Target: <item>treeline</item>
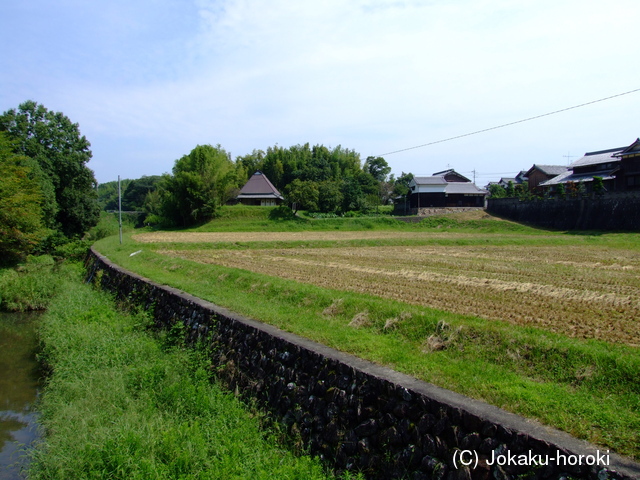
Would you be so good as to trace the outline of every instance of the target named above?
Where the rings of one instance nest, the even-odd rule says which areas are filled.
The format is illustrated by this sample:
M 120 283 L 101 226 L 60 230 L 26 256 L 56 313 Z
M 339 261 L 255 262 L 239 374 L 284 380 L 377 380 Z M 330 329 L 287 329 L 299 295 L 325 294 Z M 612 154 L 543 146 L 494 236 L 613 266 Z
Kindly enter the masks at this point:
M 290 208 L 341 216 L 349 212 L 365 213 L 396 198 L 407 194 L 412 175 L 403 173 L 398 179 L 390 174 L 391 169 L 383 157 L 369 157 L 363 162 L 359 153 L 339 146 L 333 148 L 307 144 L 288 147 L 274 146 L 232 159 L 231 155 L 220 146 L 200 145 L 176 161 L 171 173 L 122 181 L 122 210 L 143 212 L 146 225 L 189 226 L 214 218 L 219 208 L 235 199 L 242 187 L 256 171 L 261 170 L 285 197 Z M 93 171 L 86 166 L 92 156 L 89 141 L 80 133 L 79 126 L 60 112 L 54 112 L 33 101 L 28 101 L 0 115 L 0 260 L 16 259 L 27 253 L 49 253 L 83 241 L 90 229 L 97 224 L 101 210 L 116 210 L 118 206 L 117 182 L 109 182 L 98 186 Z
M 322 145 L 311 146 L 307 144 L 287 147 L 272 146 L 265 151 L 257 150 L 233 160 L 230 154 L 220 146 L 202 145 L 176 161 L 171 174 L 160 176 L 148 176 L 120 181 L 122 210 L 144 212 L 145 224 L 160 224 L 178 226 L 188 226 L 214 218 L 219 207 L 234 200 L 242 187 L 257 170 L 264 173 L 285 198 L 290 208 L 340 215 L 350 212 L 366 213 L 380 205 L 388 204 L 392 198 L 406 195 L 412 174 L 403 174 L 396 179 L 387 163 L 382 157 L 368 157 L 363 163 L 358 153 L 340 146 L 330 149 Z M 117 185 L 115 181 L 98 186 L 99 202 L 104 210 L 118 209 Z
M 9 110 L 0 116 L 0 261 L 9 261 L 28 252 L 50 252 L 79 239 L 99 220 L 100 210 L 95 189 L 96 183 L 93 172 L 86 166 L 92 155 L 89 141 L 80 134 L 78 124 L 74 124 L 63 113 L 50 111 L 33 101 L 26 101 L 17 108 Z

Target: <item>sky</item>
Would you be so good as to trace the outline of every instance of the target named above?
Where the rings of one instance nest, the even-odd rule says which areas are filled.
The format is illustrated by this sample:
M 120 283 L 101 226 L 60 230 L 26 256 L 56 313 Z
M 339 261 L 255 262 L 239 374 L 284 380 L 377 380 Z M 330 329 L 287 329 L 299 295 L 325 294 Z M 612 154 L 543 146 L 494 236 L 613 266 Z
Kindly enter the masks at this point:
M 89 164 L 99 182 L 171 172 L 174 162 L 200 144 L 221 145 L 233 158 L 277 145 L 284 147 L 306 143 L 353 149 L 362 157 L 383 156 L 396 176 L 404 172 L 425 176 L 451 167 L 482 185 L 530 168 L 533 164 L 566 165 L 587 152 L 630 145 L 640 134 L 640 92 L 618 95 L 640 89 L 640 63 L 638 59 L 640 4 L 637 0 L 354 0 L 111 0 L 102 3 L 83 0 L 4 1 L 0 6 L 0 113 L 31 99 L 70 118 L 90 142 L 93 157 Z M 464 135 L 609 97 L 615 98 L 473 135 Z

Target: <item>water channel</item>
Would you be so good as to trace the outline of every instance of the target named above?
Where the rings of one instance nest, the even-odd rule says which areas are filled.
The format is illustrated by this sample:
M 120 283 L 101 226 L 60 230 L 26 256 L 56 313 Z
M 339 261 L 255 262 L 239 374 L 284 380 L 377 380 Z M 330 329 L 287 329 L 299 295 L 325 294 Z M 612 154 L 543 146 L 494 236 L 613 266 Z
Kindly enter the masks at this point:
M 37 439 L 37 414 L 34 409 L 40 387 L 38 365 L 35 358 L 35 352 L 37 344 L 36 329 L 40 314 L 0 313 L 0 480 L 15 480 L 26 478 L 20 473 L 25 464 L 25 449 Z

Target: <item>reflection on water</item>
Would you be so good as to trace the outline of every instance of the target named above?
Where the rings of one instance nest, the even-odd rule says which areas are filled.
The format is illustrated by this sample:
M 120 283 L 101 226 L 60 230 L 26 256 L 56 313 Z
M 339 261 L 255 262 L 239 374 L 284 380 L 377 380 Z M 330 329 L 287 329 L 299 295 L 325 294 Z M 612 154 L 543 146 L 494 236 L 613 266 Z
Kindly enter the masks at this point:
M 36 324 L 39 314 L 0 313 L 0 476 L 0 480 L 14 480 L 22 478 L 20 474 L 21 466 L 24 462 L 25 447 L 33 443 L 37 436 L 37 415 L 33 408 L 39 389 L 37 363 L 35 359 L 36 337 Z

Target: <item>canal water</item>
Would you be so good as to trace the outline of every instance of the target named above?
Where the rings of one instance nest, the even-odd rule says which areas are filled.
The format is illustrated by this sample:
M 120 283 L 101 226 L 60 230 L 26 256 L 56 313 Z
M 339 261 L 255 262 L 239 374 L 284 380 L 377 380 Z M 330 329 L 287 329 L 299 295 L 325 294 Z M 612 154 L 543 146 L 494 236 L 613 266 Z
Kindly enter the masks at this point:
M 36 330 L 39 314 L 5 313 L 0 312 L 0 480 L 15 480 L 26 478 L 21 473 L 25 464 L 25 449 L 37 439 L 37 414 L 34 409 L 40 387 L 38 366 L 35 357 L 37 343 Z

